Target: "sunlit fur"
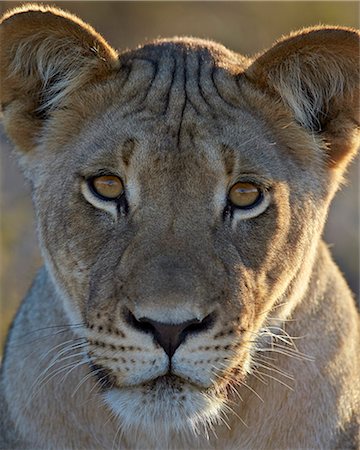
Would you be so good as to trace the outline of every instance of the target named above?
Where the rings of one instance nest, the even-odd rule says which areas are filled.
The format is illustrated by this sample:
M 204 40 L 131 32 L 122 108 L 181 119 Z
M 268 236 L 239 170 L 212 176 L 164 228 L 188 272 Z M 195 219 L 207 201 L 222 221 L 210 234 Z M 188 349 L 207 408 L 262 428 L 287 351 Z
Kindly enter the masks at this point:
M 359 33 L 353 29 L 319 26 L 291 34 L 254 59 L 242 57 L 211 41 L 186 38 L 163 39 L 118 54 L 88 24 L 55 8 L 28 4 L 4 15 L 0 28 L 0 97 L 6 131 L 14 143 L 23 172 L 31 183 L 40 245 L 45 263 L 17 314 L 9 335 L 0 380 L 0 448 L 73 449 L 268 449 L 358 448 L 359 444 L 359 318 L 351 293 L 321 239 L 327 212 L 347 165 L 359 147 L 358 104 Z M 190 324 L 170 361 L 154 330 L 140 325 L 144 323 Z M 109 203 L 94 194 L 88 184 L 92 177 L 110 174 L 120 177 L 126 192 L 115 202 Z M 227 193 L 238 181 L 257 185 L 261 194 L 257 203 L 247 209 L 235 209 Z

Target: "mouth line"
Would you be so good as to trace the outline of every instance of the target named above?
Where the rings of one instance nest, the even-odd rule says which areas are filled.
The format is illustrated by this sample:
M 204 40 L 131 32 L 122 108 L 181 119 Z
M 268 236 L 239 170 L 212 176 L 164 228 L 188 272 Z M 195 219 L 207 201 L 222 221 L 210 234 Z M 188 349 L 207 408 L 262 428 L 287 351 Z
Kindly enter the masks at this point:
M 188 379 L 180 377 L 169 372 L 163 375 L 161 375 L 138 384 L 125 384 L 119 385 L 114 374 L 108 369 L 98 364 L 89 361 L 89 367 L 100 388 L 104 392 L 115 388 L 119 389 L 140 388 L 151 388 L 155 387 L 165 389 L 177 389 L 185 385 L 200 390 L 202 387 Z

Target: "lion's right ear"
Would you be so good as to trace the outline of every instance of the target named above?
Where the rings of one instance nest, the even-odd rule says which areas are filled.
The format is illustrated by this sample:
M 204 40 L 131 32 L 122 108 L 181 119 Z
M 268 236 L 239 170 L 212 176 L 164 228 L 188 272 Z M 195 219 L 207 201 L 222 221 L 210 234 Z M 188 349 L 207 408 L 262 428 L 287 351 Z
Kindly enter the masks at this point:
M 0 25 L 0 101 L 6 132 L 21 150 L 27 151 L 33 148 L 45 118 L 55 109 L 66 102 L 69 95 L 89 83 L 104 79 L 117 70 L 119 63 L 117 54 L 95 30 L 76 17 L 59 9 L 38 5 L 27 5 L 10 11 L 2 17 Z

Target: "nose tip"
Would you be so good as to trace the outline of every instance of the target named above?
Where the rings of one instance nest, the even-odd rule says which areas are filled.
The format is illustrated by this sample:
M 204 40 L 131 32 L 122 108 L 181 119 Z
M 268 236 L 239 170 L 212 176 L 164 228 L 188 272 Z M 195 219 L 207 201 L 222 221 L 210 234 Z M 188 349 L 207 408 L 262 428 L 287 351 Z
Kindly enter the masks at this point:
M 126 318 L 128 323 L 140 331 L 152 334 L 156 342 L 163 348 L 167 355 L 171 358 L 177 349 L 185 340 L 189 334 L 195 334 L 210 328 L 214 320 L 214 314 L 210 314 L 202 320 L 196 319 L 189 320 L 178 324 L 172 324 L 159 322 L 146 317 L 138 319 L 129 311 Z
M 187 334 L 189 333 L 191 327 L 196 327 L 200 321 L 196 319 L 187 321 L 176 325 L 158 322 L 144 317 L 139 320 L 139 322 L 147 327 L 149 327 L 155 339 L 158 343 L 164 350 L 171 359 L 176 350 L 185 339 Z

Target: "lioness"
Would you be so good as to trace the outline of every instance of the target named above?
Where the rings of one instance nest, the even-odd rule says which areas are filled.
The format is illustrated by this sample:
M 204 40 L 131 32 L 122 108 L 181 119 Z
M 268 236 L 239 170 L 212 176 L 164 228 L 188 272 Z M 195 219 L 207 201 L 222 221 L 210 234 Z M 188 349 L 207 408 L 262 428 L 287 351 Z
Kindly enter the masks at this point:
M 17 315 L 8 338 L 1 376 L 1 448 L 42 449 L 314 449 L 359 448 L 359 318 L 352 295 L 320 237 L 330 202 L 359 143 L 359 33 L 353 29 L 330 27 L 307 28 L 278 41 L 271 49 L 251 60 L 210 41 L 182 38 L 157 41 L 118 55 L 88 24 L 56 8 L 32 5 L 10 11 L 2 19 L 0 40 L 1 102 L 5 127 L 19 152 L 21 165 L 32 187 L 40 243 L 45 263 Z

